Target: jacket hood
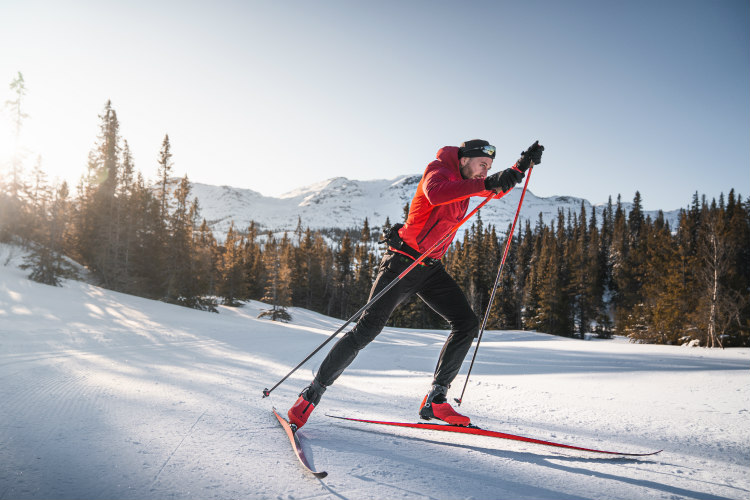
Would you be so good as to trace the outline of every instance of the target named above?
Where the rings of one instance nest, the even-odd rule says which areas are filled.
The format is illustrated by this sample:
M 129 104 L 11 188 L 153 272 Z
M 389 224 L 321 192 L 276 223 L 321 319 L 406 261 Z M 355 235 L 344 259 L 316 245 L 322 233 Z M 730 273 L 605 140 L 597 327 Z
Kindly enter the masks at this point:
M 453 170 L 460 173 L 458 155 L 459 148 L 454 146 L 445 146 L 438 151 L 436 159 Z

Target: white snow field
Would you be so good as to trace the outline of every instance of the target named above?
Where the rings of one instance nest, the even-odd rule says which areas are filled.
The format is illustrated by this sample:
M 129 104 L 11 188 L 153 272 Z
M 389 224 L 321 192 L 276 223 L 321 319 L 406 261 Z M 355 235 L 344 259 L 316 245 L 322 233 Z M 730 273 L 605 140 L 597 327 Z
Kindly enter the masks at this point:
M 330 389 L 300 434 L 314 467 L 329 472 L 327 479 L 315 479 L 301 467 L 271 410 L 274 405 L 285 412 L 311 377 L 327 348 L 264 400 L 262 390 L 273 385 L 343 322 L 300 309 L 292 309 L 293 323 L 281 324 L 255 318 L 264 305 L 254 302 L 236 309 L 222 307 L 217 315 L 121 294 L 72 280 L 57 288 L 32 283 L 18 267 L 20 250 L 0 245 L 0 499 L 47 498 L 170 499 L 229 498 L 436 499 L 749 499 L 750 491 L 750 349 L 721 350 L 629 344 L 621 339 L 581 341 L 522 331 L 489 331 L 484 337 L 461 410 L 485 428 L 582 446 L 629 452 L 664 450 L 660 455 L 636 459 L 601 456 L 519 442 L 347 422 L 326 417 L 326 413 L 378 419 L 415 421 L 446 332 L 387 328 Z M 468 365 L 467 361 L 449 396 L 458 397 Z

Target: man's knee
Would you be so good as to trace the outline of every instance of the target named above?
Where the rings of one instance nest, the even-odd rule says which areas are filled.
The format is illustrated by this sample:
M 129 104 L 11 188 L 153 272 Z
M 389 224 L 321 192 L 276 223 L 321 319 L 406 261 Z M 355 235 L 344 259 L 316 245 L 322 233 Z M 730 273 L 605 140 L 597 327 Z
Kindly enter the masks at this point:
M 479 322 L 477 316 L 472 312 L 468 314 L 452 323 L 451 326 L 452 331 L 456 334 L 472 338 L 476 338 L 478 336 L 479 328 Z
M 356 330 L 353 330 L 345 334 L 341 341 L 348 346 L 349 350 L 353 351 L 355 355 L 370 343 L 372 339 L 357 334 Z
M 382 319 L 365 316 L 360 319 L 355 327 L 346 334 L 343 338 L 355 351 L 359 352 L 377 337 L 384 327 L 387 320 L 383 321 Z

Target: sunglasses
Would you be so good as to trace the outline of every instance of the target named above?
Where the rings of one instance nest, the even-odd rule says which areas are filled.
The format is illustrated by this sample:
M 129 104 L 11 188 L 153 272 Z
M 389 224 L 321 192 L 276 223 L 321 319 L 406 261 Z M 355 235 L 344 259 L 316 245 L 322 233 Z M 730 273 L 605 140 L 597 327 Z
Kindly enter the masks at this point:
M 493 159 L 495 158 L 496 151 L 496 147 L 491 145 L 486 145 L 484 146 L 471 148 L 467 149 L 463 149 L 464 154 L 465 153 L 471 151 L 481 151 L 485 154 L 489 156 Z

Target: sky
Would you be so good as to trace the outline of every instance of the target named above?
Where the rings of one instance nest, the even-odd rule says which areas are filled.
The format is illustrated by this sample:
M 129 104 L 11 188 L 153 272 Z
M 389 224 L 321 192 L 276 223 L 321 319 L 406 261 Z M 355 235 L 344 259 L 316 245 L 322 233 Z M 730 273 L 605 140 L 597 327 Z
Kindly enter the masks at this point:
M 640 190 L 645 210 L 687 207 L 696 191 L 711 198 L 732 190 L 750 196 L 750 3 L 745 0 L 521 1 L 235 1 L 70 1 L 0 0 L 0 104 L 16 98 L 8 85 L 22 72 L 27 92 L 21 103 L 26 114 L 18 144 L 28 170 L 38 161 L 51 178 L 76 184 L 86 169 L 87 158 L 96 141 L 102 109 L 110 99 L 138 169 L 148 180 L 156 177 L 158 153 L 166 133 L 171 141 L 175 176 L 187 175 L 191 181 L 253 189 L 270 197 L 337 176 L 366 181 L 421 173 L 440 148 L 478 137 L 499 147 L 494 171 L 513 165 L 522 151 L 537 139 L 546 147 L 542 163 L 535 169 L 528 188 L 539 196 L 570 195 L 600 203 L 619 194 L 628 202 Z M 17 144 L 7 107 L 0 117 L 0 172 L 5 174 Z

